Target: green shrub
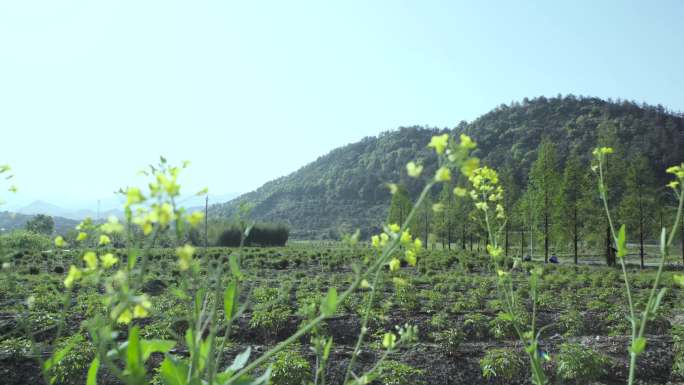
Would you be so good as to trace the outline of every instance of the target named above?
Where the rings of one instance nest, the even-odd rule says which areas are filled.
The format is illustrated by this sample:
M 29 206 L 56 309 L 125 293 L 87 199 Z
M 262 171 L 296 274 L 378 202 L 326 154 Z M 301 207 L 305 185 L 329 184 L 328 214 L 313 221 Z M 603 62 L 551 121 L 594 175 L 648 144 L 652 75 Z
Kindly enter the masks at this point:
M 495 339 L 499 339 L 518 338 L 513 322 L 507 318 L 507 313 L 499 312 L 496 317 L 489 322 L 489 332 Z M 523 325 L 527 324 L 527 318 L 525 313 L 520 312 L 516 312 L 513 316 L 519 325 Z
M 418 310 L 420 306 L 420 304 L 414 287 L 408 284 L 397 287 L 395 294 L 395 301 L 398 306 L 403 309 L 410 312 Z
M 272 364 L 272 371 L 271 378 L 269 383 L 273 385 L 298 385 L 307 384 L 311 379 L 311 368 L 309 362 L 297 351 L 292 349 L 275 354 Z
M 387 360 L 381 364 L 378 377 L 380 384 L 385 385 L 416 385 L 424 383 L 418 378 L 424 374 L 424 371 L 403 363 L 391 360 Z
M 8 338 L 0 341 L 0 360 L 8 360 L 13 359 L 24 360 L 31 351 L 31 343 L 28 339 L 24 338 Z
M 684 326 L 677 326 L 672 328 L 673 351 L 674 355 L 672 369 L 672 373 L 680 377 L 684 377 Z
M 456 355 L 461 344 L 465 339 L 465 335 L 462 330 L 453 328 L 437 334 L 436 342 L 437 342 L 445 353 L 450 356 L 454 356 Z
M 558 323 L 561 329 L 561 332 L 566 336 L 580 336 L 584 331 L 584 319 L 581 313 L 575 310 L 571 310 L 561 314 L 559 317 Z
M 606 373 L 606 366 L 610 364 L 610 358 L 578 343 L 562 343 L 557 358 L 557 373 L 559 377 L 565 380 L 580 380 L 585 381 L 596 380 Z
M 275 288 L 257 287 L 252 294 L 254 301 L 252 312 L 252 316 L 249 323 L 250 327 L 254 329 L 259 329 L 263 331 L 265 336 L 272 336 L 278 333 L 287 323 L 291 314 L 291 309 L 285 301 L 286 299 L 281 296 L 281 291 Z
M 90 340 L 85 338 L 78 333 L 67 338 L 58 344 L 55 349 L 59 350 L 69 345 L 73 346 L 64 357 L 51 368 L 50 376 L 53 380 L 53 383 L 69 385 L 80 385 L 85 383 L 85 376 L 91 361 L 95 355 L 95 349 Z
M 476 313 L 467 315 L 464 319 L 463 326 L 463 330 L 466 335 L 469 339 L 475 339 L 479 340 L 487 338 L 489 332 L 488 317 L 482 314 Z
M 482 376 L 487 379 L 492 378 L 496 378 L 510 381 L 524 376 L 525 366 L 524 357 L 523 353 L 507 348 L 496 348 L 487 351 L 485 355 L 480 361 L 480 365 L 482 372 Z

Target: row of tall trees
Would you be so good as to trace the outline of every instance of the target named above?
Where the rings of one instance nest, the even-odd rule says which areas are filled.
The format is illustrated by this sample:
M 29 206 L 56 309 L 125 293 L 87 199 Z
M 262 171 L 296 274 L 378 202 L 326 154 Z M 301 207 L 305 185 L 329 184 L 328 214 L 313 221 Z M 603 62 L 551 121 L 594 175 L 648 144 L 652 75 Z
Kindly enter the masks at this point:
M 543 139 L 538 147 L 526 180 L 520 180 L 512 167 L 503 167 L 500 171 L 500 178 L 506 192 L 504 204 L 508 217 L 503 236 L 506 254 L 533 255 L 537 249 L 547 262 L 551 253 L 563 252 L 572 256 L 577 264 L 581 255 L 605 255 L 607 264 L 615 264 L 615 255 L 612 249 L 603 205 L 597 191 L 597 180 L 585 158 L 577 149 L 570 149 L 567 159 L 559 159 L 557 145 L 548 139 Z M 608 159 L 607 176 L 609 209 L 618 221 L 627 225 L 629 242 L 638 244 L 638 253 L 642 268 L 647 254 L 646 245 L 654 242 L 661 226 L 671 227 L 671 211 L 674 201 L 669 189 L 656 185 L 656 179 L 647 159 L 642 153 L 626 153 L 619 145 L 614 124 L 599 126 L 598 145 L 614 147 L 614 154 Z M 436 190 L 418 211 L 411 224 L 412 232 L 423 239 L 426 247 L 431 244 L 440 243 L 445 247 L 473 248 L 473 243 L 485 245 L 486 236 L 476 218 L 475 209 L 469 199 L 454 197 L 453 187 L 468 188 L 463 178 Z M 388 219 L 390 223 L 401 223 L 411 209 L 411 201 L 405 189 L 399 188 L 392 198 Z M 432 210 L 434 203 L 439 203 L 440 211 Z

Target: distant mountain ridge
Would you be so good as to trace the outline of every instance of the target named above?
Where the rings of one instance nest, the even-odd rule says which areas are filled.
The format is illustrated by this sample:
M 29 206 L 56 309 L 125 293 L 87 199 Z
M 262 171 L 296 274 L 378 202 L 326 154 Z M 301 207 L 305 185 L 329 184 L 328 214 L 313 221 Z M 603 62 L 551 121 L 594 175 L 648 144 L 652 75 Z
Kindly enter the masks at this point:
M 405 170 L 406 161 L 417 159 L 424 163 L 426 176 L 434 172 L 436 159 L 426 146 L 431 136 L 444 132 L 453 134 L 468 133 L 479 143 L 475 153 L 484 163 L 494 167 L 511 166 L 515 171 L 515 178 L 524 182 L 542 137 L 548 137 L 555 143 L 562 163 L 571 150 L 577 150 L 587 162 L 592 150 L 596 145 L 599 128 L 609 125 L 615 128 L 619 142 L 627 154 L 641 152 L 650 159 L 652 168 L 659 181 L 664 180 L 664 170 L 667 166 L 684 162 L 684 119 L 681 113 L 674 113 L 661 106 L 652 106 L 626 101 L 608 101 L 597 98 L 568 95 L 564 97 L 527 99 L 498 107 L 470 123 L 463 121 L 451 129 L 424 128 L 419 126 L 403 127 L 338 148 L 290 174 L 267 183 L 254 191 L 243 195 L 227 203 L 211 206 L 210 215 L 224 217 L 232 216 L 241 202 L 251 202 L 254 206 L 251 214 L 255 219 L 288 223 L 292 228 L 292 236 L 301 239 L 334 238 L 359 227 L 365 235 L 378 230 L 387 214 L 390 198 L 385 184 L 389 182 L 402 183 L 414 197 L 423 183 L 407 177 Z
M 27 221 L 36 215 L 29 215 L 6 211 L 0 211 L 0 233 L 7 232 L 18 229 L 25 229 Z M 55 224 L 55 233 L 62 234 L 66 234 L 67 231 L 74 229 L 75 226 L 78 225 L 79 221 L 74 220 L 57 216 L 52 216 Z

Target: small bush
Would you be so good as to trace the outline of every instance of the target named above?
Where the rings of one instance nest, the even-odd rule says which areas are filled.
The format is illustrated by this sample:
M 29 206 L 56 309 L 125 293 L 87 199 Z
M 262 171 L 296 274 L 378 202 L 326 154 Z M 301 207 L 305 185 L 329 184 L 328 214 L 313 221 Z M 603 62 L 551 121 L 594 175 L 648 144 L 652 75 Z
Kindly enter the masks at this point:
M 283 351 L 275 355 L 272 364 L 272 371 L 271 378 L 269 383 L 273 385 L 296 385 L 307 384 L 311 379 L 311 368 L 309 362 L 304 359 L 300 353 L 292 349 L 287 351 Z
M 89 340 L 78 334 L 76 334 L 66 339 L 57 346 L 56 349 L 61 349 L 68 345 L 72 346 L 71 351 L 70 349 L 63 359 L 56 363 L 50 371 L 50 375 L 54 383 L 72 385 L 81 384 L 85 383 L 85 375 L 91 362 L 95 355 L 95 348 Z
M 378 379 L 381 385 L 416 385 L 424 383 L 418 378 L 425 373 L 423 370 L 417 369 L 411 366 L 397 361 L 387 360 L 381 364 Z
M 584 331 L 584 319 L 581 313 L 575 310 L 571 310 L 563 313 L 559 316 L 558 324 L 559 323 L 562 333 L 566 336 L 580 336 Z
M 558 366 L 557 371 L 558 376 L 565 380 L 581 380 L 585 381 L 596 380 L 606 373 L 606 366 L 610 364 L 610 358 L 578 343 L 565 343 L 560 345 L 560 350 L 557 357 Z
M 452 356 L 457 355 L 458 349 L 462 343 L 465 339 L 465 335 L 462 330 L 453 328 L 437 334 L 436 342 L 438 342 L 440 346 L 447 355 Z
M 494 378 L 510 381 L 524 376 L 525 368 L 525 363 L 523 359 L 523 353 L 507 348 L 496 348 L 488 351 L 480 361 L 480 365 L 483 377 L 487 379 Z
M 464 319 L 463 328 L 464 332 L 469 339 L 475 339 L 480 340 L 485 339 L 488 335 L 489 331 L 488 318 L 484 315 L 477 313 L 467 315 Z

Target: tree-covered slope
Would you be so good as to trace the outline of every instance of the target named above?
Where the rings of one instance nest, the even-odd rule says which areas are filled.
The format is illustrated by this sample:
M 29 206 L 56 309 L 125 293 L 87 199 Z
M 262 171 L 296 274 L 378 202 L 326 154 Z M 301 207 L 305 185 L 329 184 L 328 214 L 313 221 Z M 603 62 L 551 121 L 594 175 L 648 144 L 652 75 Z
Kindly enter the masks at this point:
M 425 175 L 434 173 L 435 157 L 425 147 L 432 135 L 445 131 L 418 127 L 404 127 L 339 148 L 287 176 L 269 182 L 255 191 L 241 196 L 227 203 L 211 206 L 212 216 L 231 216 L 241 201 L 253 203 L 252 216 L 256 219 L 290 224 L 294 238 L 331 238 L 359 227 L 365 235 L 376 230 L 387 215 L 390 199 L 385 183 L 392 182 L 404 184 L 410 195 L 415 195 L 422 183 L 408 178 L 405 172 L 405 163 L 416 158 L 425 164 Z M 452 130 L 454 134 L 466 132 L 478 142 L 477 156 L 493 167 L 511 166 L 520 185 L 525 185 L 530 167 L 536 156 L 536 149 L 544 136 L 556 144 L 561 167 L 573 148 L 587 161 L 600 135 L 612 135 L 622 146 L 624 155 L 643 153 L 650 161 L 650 166 L 659 182 L 664 180 L 663 170 L 669 165 L 684 161 L 684 120 L 681 114 L 670 113 L 660 106 L 655 107 L 628 102 L 605 101 L 597 98 L 585 98 L 570 96 L 554 98 L 538 98 L 501 106 L 470 123 L 462 122 Z
M 665 167 L 681 162 L 684 157 L 684 120 L 681 114 L 668 112 L 661 106 L 650 106 L 627 101 L 606 101 L 596 98 L 585 98 L 569 95 L 565 97 L 526 99 L 519 103 L 503 105 L 467 124 L 462 124 L 456 129 L 472 135 L 477 141 L 479 149 L 476 153 L 486 163 L 495 167 L 509 165 L 516 171 L 516 178 L 525 179 L 532 163 L 536 158 L 536 150 L 542 139 L 547 136 L 556 146 L 561 166 L 573 148 L 588 162 L 600 134 L 614 132 L 626 156 L 641 153 L 647 157 L 654 172 L 659 180 L 663 178 Z
M 421 187 L 416 181 L 409 179 L 403 171 L 407 161 L 418 158 L 424 158 L 429 170 L 434 170 L 435 157 L 424 147 L 432 136 L 445 130 L 408 127 L 384 133 L 377 137 L 367 137 L 360 141 L 334 150 L 290 175 L 268 182 L 255 191 L 243 195 L 229 202 L 211 207 L 211 215 L 231 217 L 240 202 L 249 202 L 254 205 L 251 214 L 255 219 L 285 223 L 289 225 L 295 238 L 329 238 L 360 227 L 365 232 L 380 225 L 380 219 L 385 217 L 390 195 L 386 186 L 387 182 L 404 183 L 412 193 Z

